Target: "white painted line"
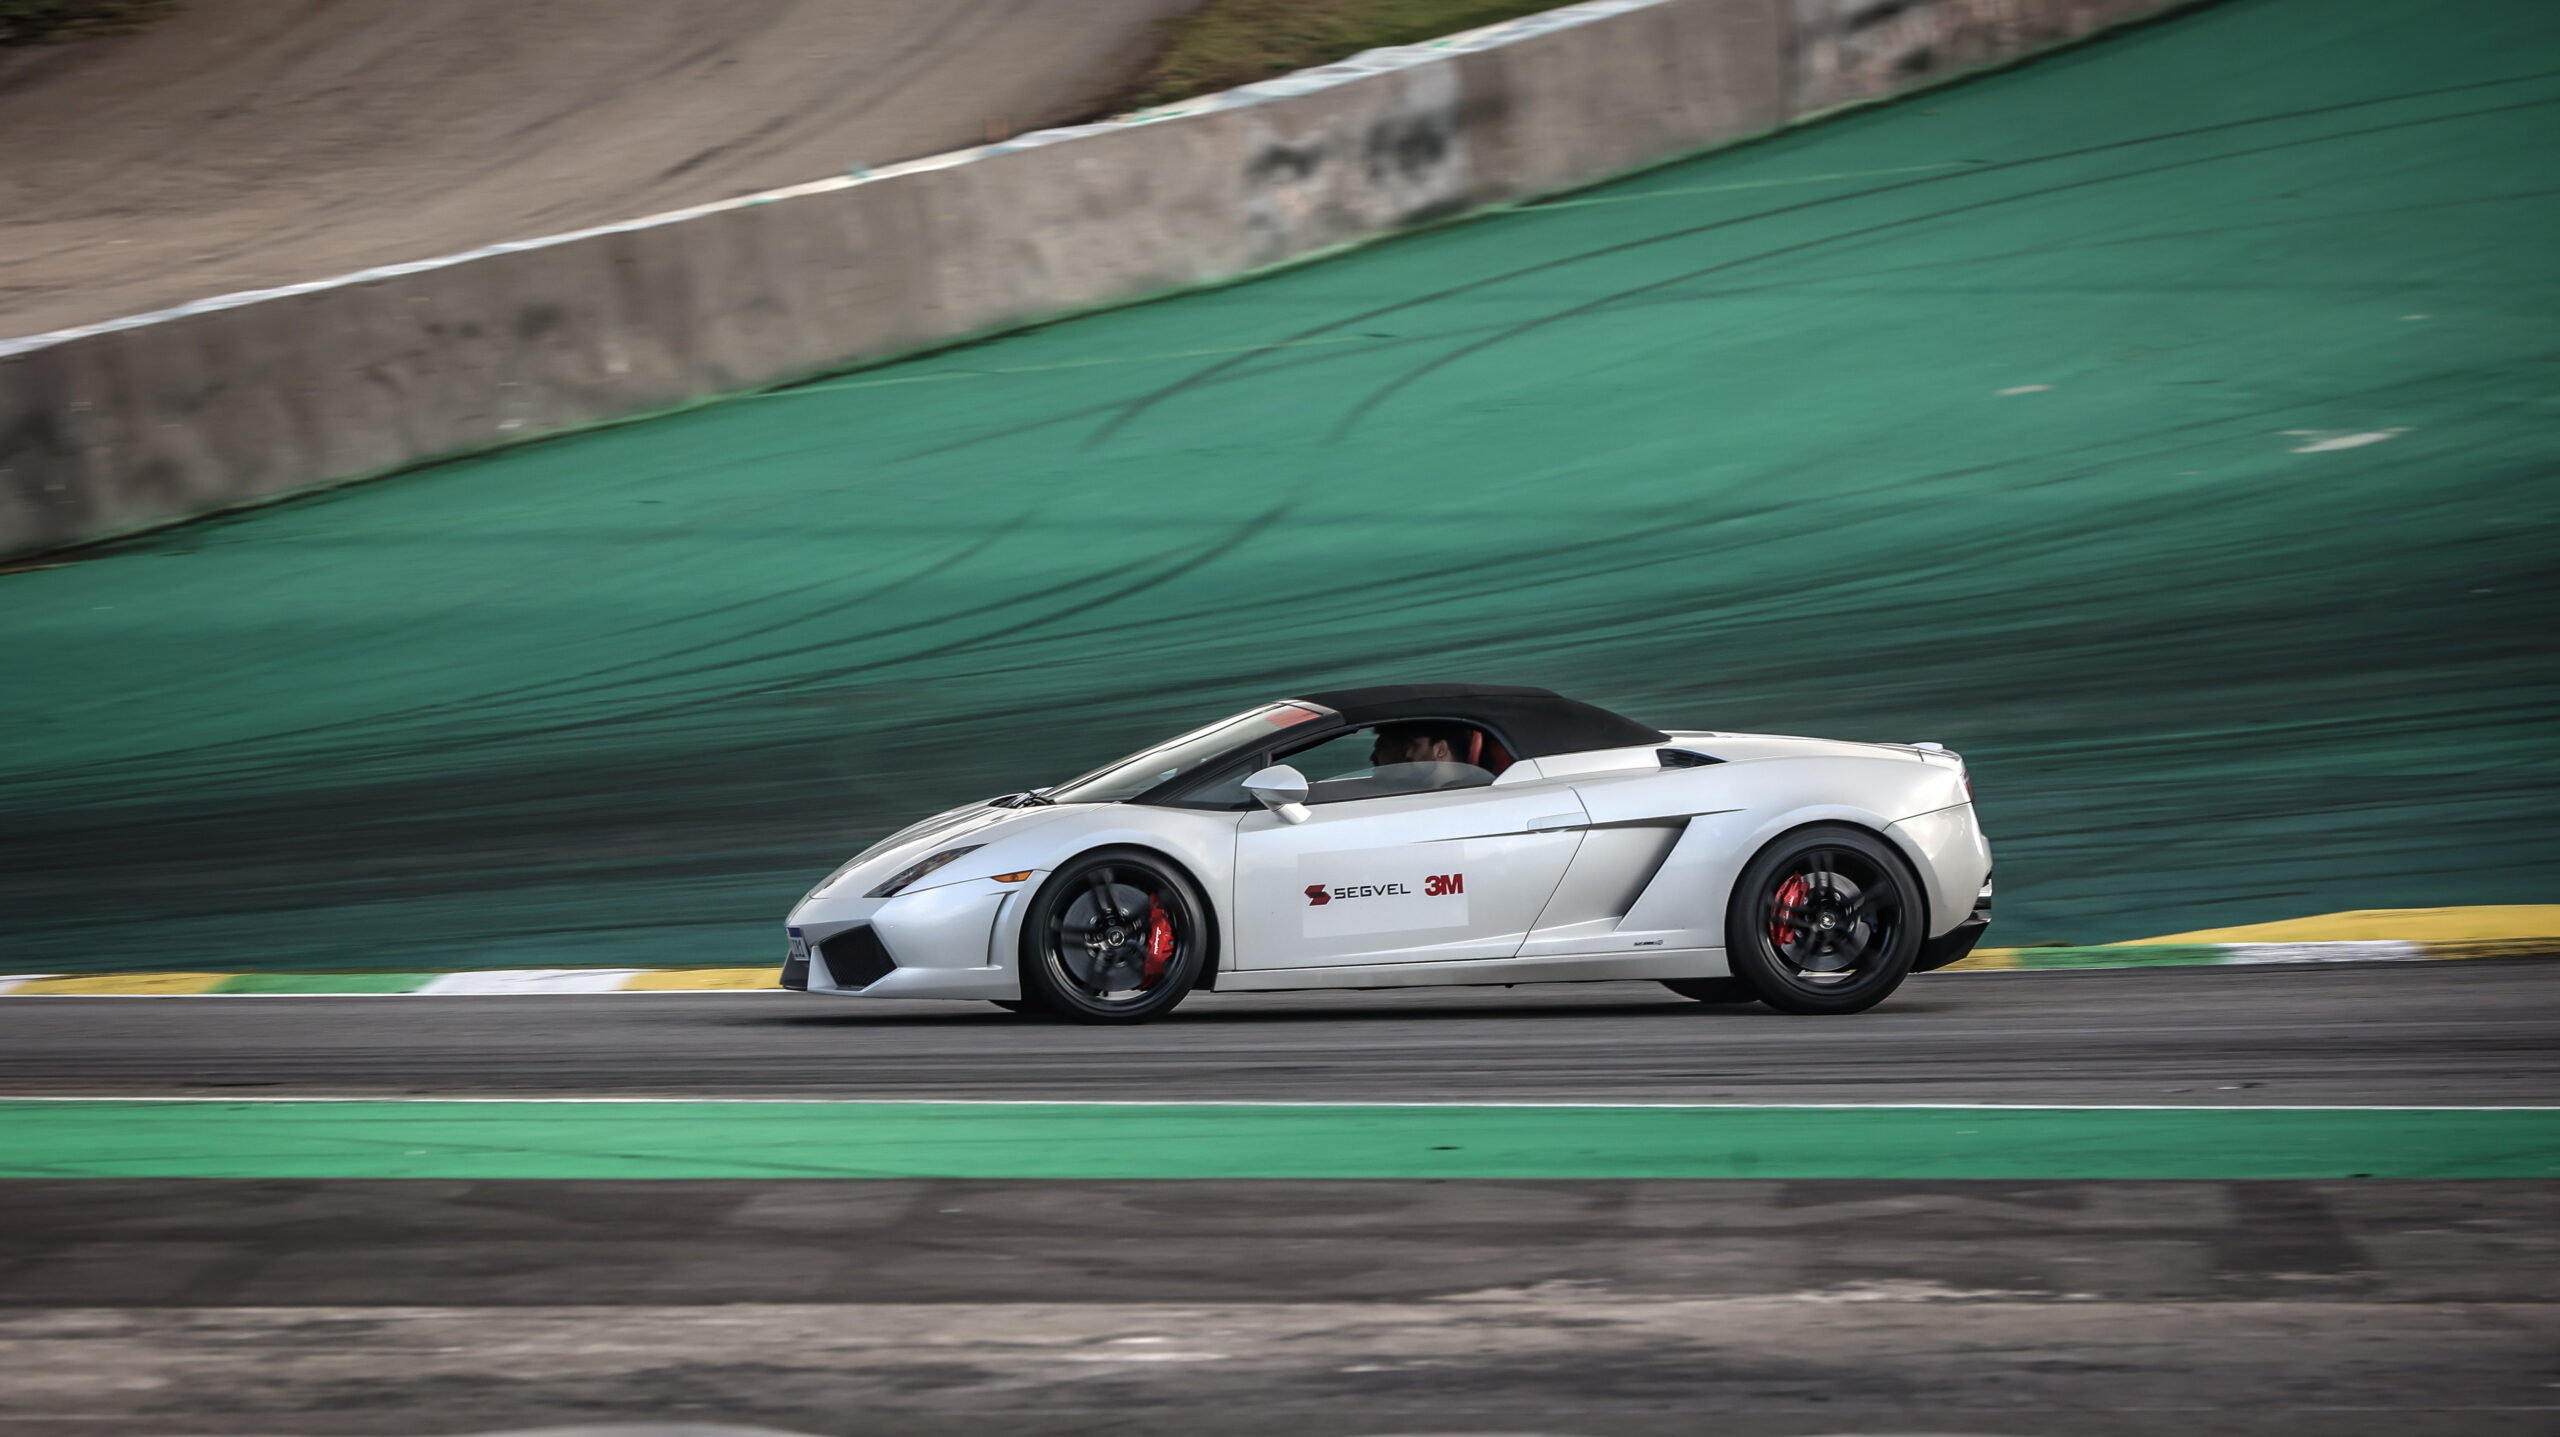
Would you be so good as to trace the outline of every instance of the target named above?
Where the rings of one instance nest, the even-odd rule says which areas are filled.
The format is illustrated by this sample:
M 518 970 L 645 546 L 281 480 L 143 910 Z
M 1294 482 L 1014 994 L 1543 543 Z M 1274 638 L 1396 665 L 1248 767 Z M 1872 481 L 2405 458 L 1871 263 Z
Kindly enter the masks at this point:
M 2224 945 L 2226 965 L 2302 964 L 2306 963 L 2424 961 L 2428 956 L 2420 943 L 2397 940 L 2344 940 L 2300 943 L 2240 943 Z
M 779 986 L 634 989 L 625 985 L 636 977 L 683 970 L 623 969 L 476 970 L 443 974 L 407 991 L 232 992 L 111 992 L 37 996 L 152 999 L 376 999 L 421 996 L 576 996 L 633 993 L 649 996 L 774 995 L 797 992 Z M 2227 943 L 2167 946 L 2215 948 L 2223 955 L 2211 961 L 2153 962 L 2136 957 L 2149 943 L 2101 945 L 2079 951 L 2121 950 L 2127 957 L 2122 963 L 2077 963 L 2047 967 L 1953 967 L 1933 976 L 1964 977 L 2218 967 L 2412 961 L 2438 958 L 2513 959 L 2560 957 L 2560 937 L 2553 937 L 2548 952 L 2505 953 L 2464 951 L 2479 945 L 2391 940 L 2346 940 L 2288 943 Z M 66 974 L 0 975 L 0 997 L 37 980 Z M 860 996 L 822 993 L 823 997 Z
M 2047 384 L 2029 384 L 2002 389 L 1997 392 L 2000 397 L 2009 397 L 2050 391 L 2054 386 Z
M 535 969 L 458 972 L 441 976 L 402 996 L 489 996 L 531 994 L 587 994 L 619 992 L 627 980 L 650 969 Z
M 2334 452 L 2362 447 L 2383 442 L 2410 431 L 2405 427 L 2372 431 L 2283 430 L 2287 437 L 2304 438 L 2307 442 L 2290 451 L 2299 454 Z

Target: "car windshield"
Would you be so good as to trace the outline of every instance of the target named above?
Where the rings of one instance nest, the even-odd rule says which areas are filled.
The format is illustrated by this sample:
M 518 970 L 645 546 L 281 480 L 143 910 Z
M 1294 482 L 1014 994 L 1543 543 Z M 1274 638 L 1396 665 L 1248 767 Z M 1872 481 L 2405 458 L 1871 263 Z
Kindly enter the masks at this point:
M 1259 744 L 1280 731 L 1322 717 L 1319 710 L 1286 703 L 1265 706 L 1192 731 L 1058 786 L 1043 796 L 1056 803 L 1096 803 L 1128 801 L 1173 780 Z

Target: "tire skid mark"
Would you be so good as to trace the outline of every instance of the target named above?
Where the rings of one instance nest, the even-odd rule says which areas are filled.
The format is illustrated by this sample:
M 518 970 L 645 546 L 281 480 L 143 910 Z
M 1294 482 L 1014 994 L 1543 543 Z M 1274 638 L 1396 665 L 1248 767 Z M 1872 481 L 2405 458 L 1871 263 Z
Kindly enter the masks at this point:
M 1592 314 L 1643 295 L 1651 294 L 1709 276 L 1776 258 L 1788 257 L 1852 240 L 1865 239 L 1965 214 L 2195 167 L 2425 125 L 2560 105 L 2560 96 L 2545 99 L 2371 127 L 2170 162 L 2131 171 L 2066 182 L 1954 206 L 1780 246 L 1613 292 L 1518 324 L 1505 331 L 1429 361 L 1368 395 L 1339 421 L 1327 437 L 1338 442 L 1388 399 L 1437 370 L 1549 325 Z
M 1626 536 L 1612 532 L 1569 543 L 1472 556 L 1427 569 L 1329 586 L 1325 594 L 1345 610 L 1372 609 L 1406 591 L 1451 598 L 1450 584 L 1466 584 L 1457 597 L 1493 598 L 1517 589 L 1503 569 L 1574 553 L 1617 555 L 1596 563 L 1589 573 L 1625 572 L 1640 562 L 1626 557 Z M 2090 468 L 2052 469 L 2077 454 L 2116 454 L 2129 444 L 2202 431 L 2221 431 L 2302 411 L 2306 402 L 2296 396 L 2262 406 L 2008 458 L 1993 466 L 1966 466 L 1881 478 L 1841 496 L 1871 503 L 1880 497 L 2004 468 L 2047 472 L 2020 480 L 2019 490 L 2067 486 L 2100 471 Z M 1775 500 L 1699 518 L 1682 518 L 1676 505 L 1649 516 L 1645 538 L 1654 541 L 1778 516 L 1802 507 L 1799 500 Z M 2460 367 L 2323 397 L 2324 404 L 2448 388 L 2459 391 L 2492 377 L 2492 372 Z M 918 626 L 901 623 L 775 653 L 757 653 L 665 677 L 696 675 L 809 654 L 912 632 Z M 684 702 L 574 724 L 579 729 L 647 720 L 674 712 L 688 712 L 738 695 L 736 685 L 680 689 L 674 696 Z M 821 671 L 773 692 L 804 691 L 872 673 L 888 665 L 945 654 L 939 650 Z M 1046 601 L 1107 577 L 1098 573 L 1047 590 L 987 603 L 930 621 L 947 622 L 998 612 L 1015 604 Z M 388 740 L 334 752 L 336 767 L 405 756 L 417 750 L 416 740 Z M 306 754 L 286 754 L 223 776 L 250 782 L 306 766 Z M 1008 641 L 1018 631 L 1009 627 L 947 652 L 998 651 L 1036 641 Z M 496 743 L 514 737 L 560 731 L 554 723 L 476 735 L 476 742 Z M 1067 631 L 1043 630 L 1038 643 L 1093 637 L 1113 630 L 1094 627 Z M 2108 532 L 2108 523 L 2092 517 L 2059 537 L 2099 538 Z M 37 783 L 47 786 L 100 771 L 65 770 L 45 774 Z M 632 681 L 551 696 L 564 700 L 631 686 Z M 1425 645 L 1397 656 L 1424 661 L 1446 649 Z M 2109 512 L 2139 508 L 2145 500 L 2131 495 L 2111 502 Z M 380 731 L 378 719 L 327 726 Z M 1641 561 L 1641 567 L 1689 557 L 1684 551 Z M 2237 495 L 2200 498 L 2198 503 L 2242 502 Z M 1820 460 L 1808 457 L 1802 468 L 1818 471 Z M 1550 634 L 1570 631 L 1541 625 L 1537 632 Z M 163 763 L 172 755 L 157 755 L 152 762 Z M 1209 689 L 1232 686 L 1211 681 Z
M 2249 127 L 2560 77 L 2560 69 L 2519 75 L 2334 103 L 2145 135 L 2012 160 L 1990 162 L 1952 174 L 1930 175 L 1731 217 L 1583 251 L 1439 289 L 1296 332 L 1287 338 L 1293 343 L 1498 284 L 1593 259 L 1728 228 L 1886 194 L 1984 176 L 2015 169 Z M 1150 409 L 1207 380 L 1250 363 L 1253 356 L 1242 356 L 1207 367 L 1198 373 L 1133 401 L 1085 442 L 1086 449 L 1102 443 Z M 1539 208 L 1534 202 L 1502 213 L 1535 214 Z

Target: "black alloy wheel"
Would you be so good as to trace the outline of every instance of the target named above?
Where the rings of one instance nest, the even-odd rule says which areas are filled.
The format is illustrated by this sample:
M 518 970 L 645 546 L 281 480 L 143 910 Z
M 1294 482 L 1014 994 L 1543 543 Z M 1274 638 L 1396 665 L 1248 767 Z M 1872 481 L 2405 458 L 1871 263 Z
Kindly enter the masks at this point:
M 1168 1012 L 1187 995 L 1206 966 L 1209 937 L 1206 906 L 1190 878 L 1161 857 L 1137 849 L 1105 849 L 1080 856 L 1057 871 L 1035 896 L 1023 922 L 1020 973 L 1025 1007 L 1074 1021 L 1098 1023 L 1143 1022 Z
M 1733 972 L 1770 1006 L 1796 1014 L 1849 1014 L 1874 1006 L 1898 987 L 1916 959 L 1925 922 L 1925 901 L 1908 863 L 1882 838 L 1852 826 L 1827 824 L 1809 827 L 1781 837 L 1753 860 L 1737 882 L 1727 914 L 1727 953 Z

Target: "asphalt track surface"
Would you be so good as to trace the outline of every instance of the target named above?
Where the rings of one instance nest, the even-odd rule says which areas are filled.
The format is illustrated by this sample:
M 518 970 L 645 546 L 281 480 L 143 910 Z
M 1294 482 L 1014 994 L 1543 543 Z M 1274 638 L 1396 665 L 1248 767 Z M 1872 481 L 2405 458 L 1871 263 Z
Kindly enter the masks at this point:
M 63 1094 L 139 1096 L 618 1096 L 1127 1101 L 1766 1103 L 1970 1102 L 2170 1105 L 2560 1104 L 2560 963 L 2525 960 L 2447 965 L 1924 975 L 1870 1014 L 1832 1021 L 1692 1003 L 1649 983 L 1357 994 L 1195 995 L 1168 1021 L 1134 1028 L 1091 1028 L 1027 1020 L 983 1004 L 870 1004 L 790 993 L 506 998 L 45 998 L 0 1003 L 0 1096 Z
M 1471 678 L 1545 683 L 1665 724 L 1947 742 L 1971 756 L 2001 868 L 2003 943 L 2103 941 L 2348 908 L 2547 900 L 2560 849 L 2554 364 L 2560 321 L 2560 8 L 2495 0 L 2444 13 L 2391 0 L 2237 0 L 1970 84 L 1324 263 L 771 394 L 339 491 L 0 579 L 0 952 L 13 972 L 749 963 L 772 956 L 787 905 L 854 847 L 925 811 L 1049 780 L 1271 694 L 1376 679 Z
M 825 1434 L 1696 1434 L 2337 1434 L 2358 1437 L 2548 1433 L 2552 1421 L 2560 1186 L 2547 1183 L 1098 1183 L 88 1183 L 1 1187 L 1 1415 L 13 1434 L 432 1434 L 608 1422 L 734 1422 Z
M 0 1417 L 13 1433 L 427 1434 L 614 1422 L 739 1422 L 803 1433 L 1667 1433 L 2338 1434 L 2540 1434 L 2560 1409 L 2560 1184 L 2549 1181 L 1638 1181 L 321 1180 L 260 1178 L 0 1182 Z M 1631 984 L 1577 990 L 1214 998 L 1141 1030 L 1068 1029 L 945 1004 L 873 1011 L 798 995 L 630 995 L 525 999 L 44 999 L 0 1006 L 0 1090 L 284 1098 L 316 1094 L 1010 1097 L 1267 1096 L 1371 1102 L 1438 1097 L 1758 1102 L 1967 1100 L 2222 1105 L 2552 1103 L 2553 964 L 2530 961 L 2348 968 L 1937 975 L 1857 1020 L 1803 1020 L 1684 1004 Z

